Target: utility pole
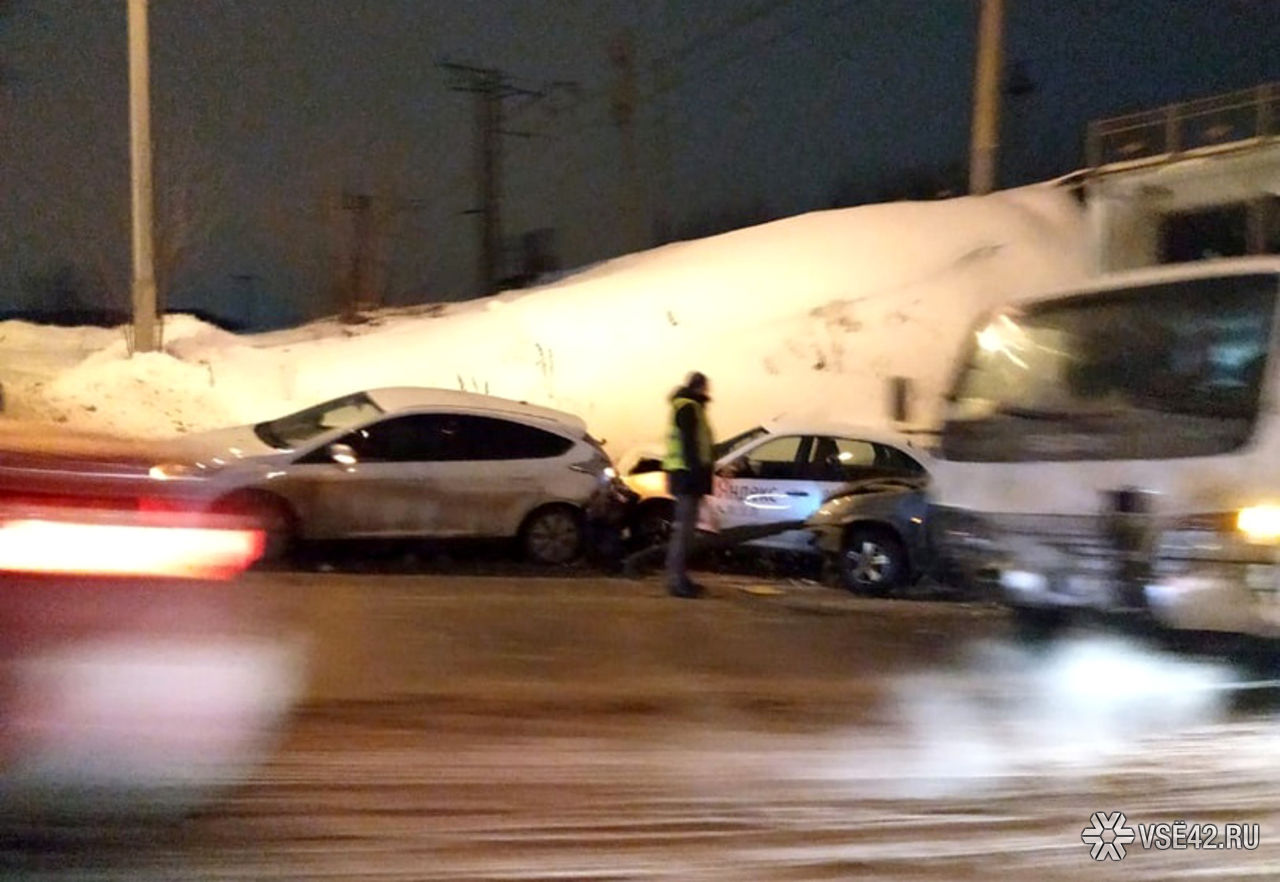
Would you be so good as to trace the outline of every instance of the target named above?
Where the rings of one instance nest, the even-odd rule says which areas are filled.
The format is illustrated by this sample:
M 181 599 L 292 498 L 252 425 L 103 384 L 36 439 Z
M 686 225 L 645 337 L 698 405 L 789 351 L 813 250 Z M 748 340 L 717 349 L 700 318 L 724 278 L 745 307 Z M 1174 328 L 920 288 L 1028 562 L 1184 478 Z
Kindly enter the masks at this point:
M 150 125 L 148 15 L 147 0 L 128 0 L 128 22 L 132 202 L 132 250 L 133 258 L 132 295 L 134 351 L 148 352 L 159 348 L 154 258 L 152 159 Z
M 395 238 L 395 227 L 401 215 L 422 210 L 430 204 L 428 199 L 343 190 L 327 202 L 332 248 L 332 301 L 342 322 L 352 324 L 366 322 L 365 311 L 385 306 L 392 263 L 387 242 Z
M 1004 0 L 981 0 L 975 80 L 970 165 L 970 193 L 976 195 L 989 194 L 996 186 L 1002 32 L 1003 28 Z
M 501 209 L 502 144 L 501 133 L 503 112 L 502 75 L 495 70 L 477 71 L 475 98 L 475 121 L 477 138 L 476 169 L 480 201 L 481 241 L 479 275 L 482 295 L 496 293 L 498 279 L 501 273 L 503 243 Z
M 670 130 L 672 91 L 675 84 L 673 73 L 673 61 L 669 58 L 660 58 L 649 63 L 655 97 L 659 97 L 653 146 L 655 172 L 650 183 L 650 202 L 653 214 L 651 223 L 653 239 L 660 243 L 665 242 L 672 234 L 671 192 L 674 184 Z M 658 25 L 659 42 L 665 46 L 670 32 L 670 21 L 676 17 L 672 0 L 662 0 Z
M 371 302 L 371 259 L 373 227 L 371 221 L 372 197 L 362 193 L 342 193 L 341 208 L 352 215 L 352 243 L 345 285 L 345 294 L 341 320 L 348 323 L 357 322 L 362 306 Z
M 251 273 L 236 273 L 229 276 L 239 290 L 240 302 L 248 305 L 245 317 L 245 324 L 249 330 L 256 330 L 256 322 L 258 318 L 258 301 L 257 284 L 262 279 L 259 275 Z
M 628 251 L 637 251 L 647 246 L 650 237 L 646 228 L 650 225 L 639 173 L 633 123 L 637 101 L 637 94 L 634 61 L 634 42 L 630 33 L 624 32 L 614 39 L 609 49 L 610 60 L 618 72 L 612 102 L 612 116 L 619 133 L 622 154 L 624 234 Z
M 443 62 L 438 65 L 452 75 L 451 90 L 474 94 L 476 165 L 479 206 L 471 211 L 480 216 L 480 242 L 478 276 L 482 295 L 495 293 L 501 277 L 503 246 L 501 214 L 503 161 L 502 148 L 504 135 L 527 135 L 527 133 L 504 131 L 504 103 L 507 98 L 519 95 L 529 96 L 533 101 L 544 96 L 542 92 L 520 88 L 512 85 L 507 74 L 497 69 Z

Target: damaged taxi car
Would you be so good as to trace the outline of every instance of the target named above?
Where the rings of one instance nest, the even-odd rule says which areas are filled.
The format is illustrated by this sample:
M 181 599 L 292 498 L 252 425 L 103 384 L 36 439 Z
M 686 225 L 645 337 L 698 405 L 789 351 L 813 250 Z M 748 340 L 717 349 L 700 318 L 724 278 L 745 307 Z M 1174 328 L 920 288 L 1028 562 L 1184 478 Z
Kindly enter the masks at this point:
M 902 434 L 833 422 L 821 422 L 780 417 L 728 439 L 714 449 L 717 457 L 712 494 L 704 499 L 700 527 L 721 532 L 741 531 L 754 537 L 745 542 L 748 546 L 807 554 L 824 553 L 830 550 L 816 544 L 809 524 L 833 495 L 858 495 L 853 489 L 869 482 L 903 480 L 911 482 L 911 502 L 903 504 L 904 517 L 876 514 L 875 544 L 869 526 L 859 547 L 867 560 L 853 569 L 860 575 L 845 585 L 862 590 L 891 590 L 906 582 L 924 561 L 917 548 L 924 531 L 910 520 L 923 505 L 923 489 L 914 489 L 928 477 L 928 455 Z M 671 499 L 666 490 L 661 464 L 657 457 L 632 454 L 621 461 L 629 467 L 623 479 L 640 497 L 632 529 L 647 542 L 664 542 L 671 518 Z M 841 529 L 838 541 L 864 536 L 860 532 Z M 838 506 L 842 513 L 853 505 L 847 501 Z

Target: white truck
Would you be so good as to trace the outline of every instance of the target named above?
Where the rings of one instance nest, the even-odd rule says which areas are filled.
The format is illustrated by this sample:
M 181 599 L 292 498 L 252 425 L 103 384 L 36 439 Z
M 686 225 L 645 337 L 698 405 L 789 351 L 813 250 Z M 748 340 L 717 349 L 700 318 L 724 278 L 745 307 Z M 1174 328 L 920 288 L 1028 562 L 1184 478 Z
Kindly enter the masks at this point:
M 1280 370 L 1277 298 L 1280 293 L 1280 258 L 1242 258 L 1156 268 L 1104 277 L 1089 285 L 1014 302 L 983 319 L 960 355 L 936 453 L 930 530 L 936 553 L 964 577 L 992 587 L 1003 602 L 1027 619 L 1045 623 L 1078 609 L 1148 616 L 1167 628 L 1280 638 Z

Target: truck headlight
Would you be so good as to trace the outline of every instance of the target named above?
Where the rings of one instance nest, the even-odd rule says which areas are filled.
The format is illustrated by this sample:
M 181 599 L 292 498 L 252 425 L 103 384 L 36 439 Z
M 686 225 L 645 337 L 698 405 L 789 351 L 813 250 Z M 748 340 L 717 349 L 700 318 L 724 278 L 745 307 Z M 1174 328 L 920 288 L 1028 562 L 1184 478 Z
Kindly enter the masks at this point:
M 1237 513 L 1236 526 L 1249 542 L 1261 544 L 1276 543 L 1280 538 L 1280 505 L 1265 504 L 1243 508 Z

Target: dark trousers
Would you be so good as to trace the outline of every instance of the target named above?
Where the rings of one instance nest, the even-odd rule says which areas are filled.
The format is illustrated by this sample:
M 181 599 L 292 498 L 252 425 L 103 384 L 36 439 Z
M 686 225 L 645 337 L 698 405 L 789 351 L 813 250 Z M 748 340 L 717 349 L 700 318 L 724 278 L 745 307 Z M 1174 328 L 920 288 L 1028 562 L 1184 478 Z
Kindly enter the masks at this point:
M 687 558 L 695 533 L 701 496 L 696 494 L 678 494 L 676 498 L 673 524 L 667 550 L 666 567 L 666 579 L 667 587 L 673 590 L 687 587 L 690 583 L 687 571 Z

